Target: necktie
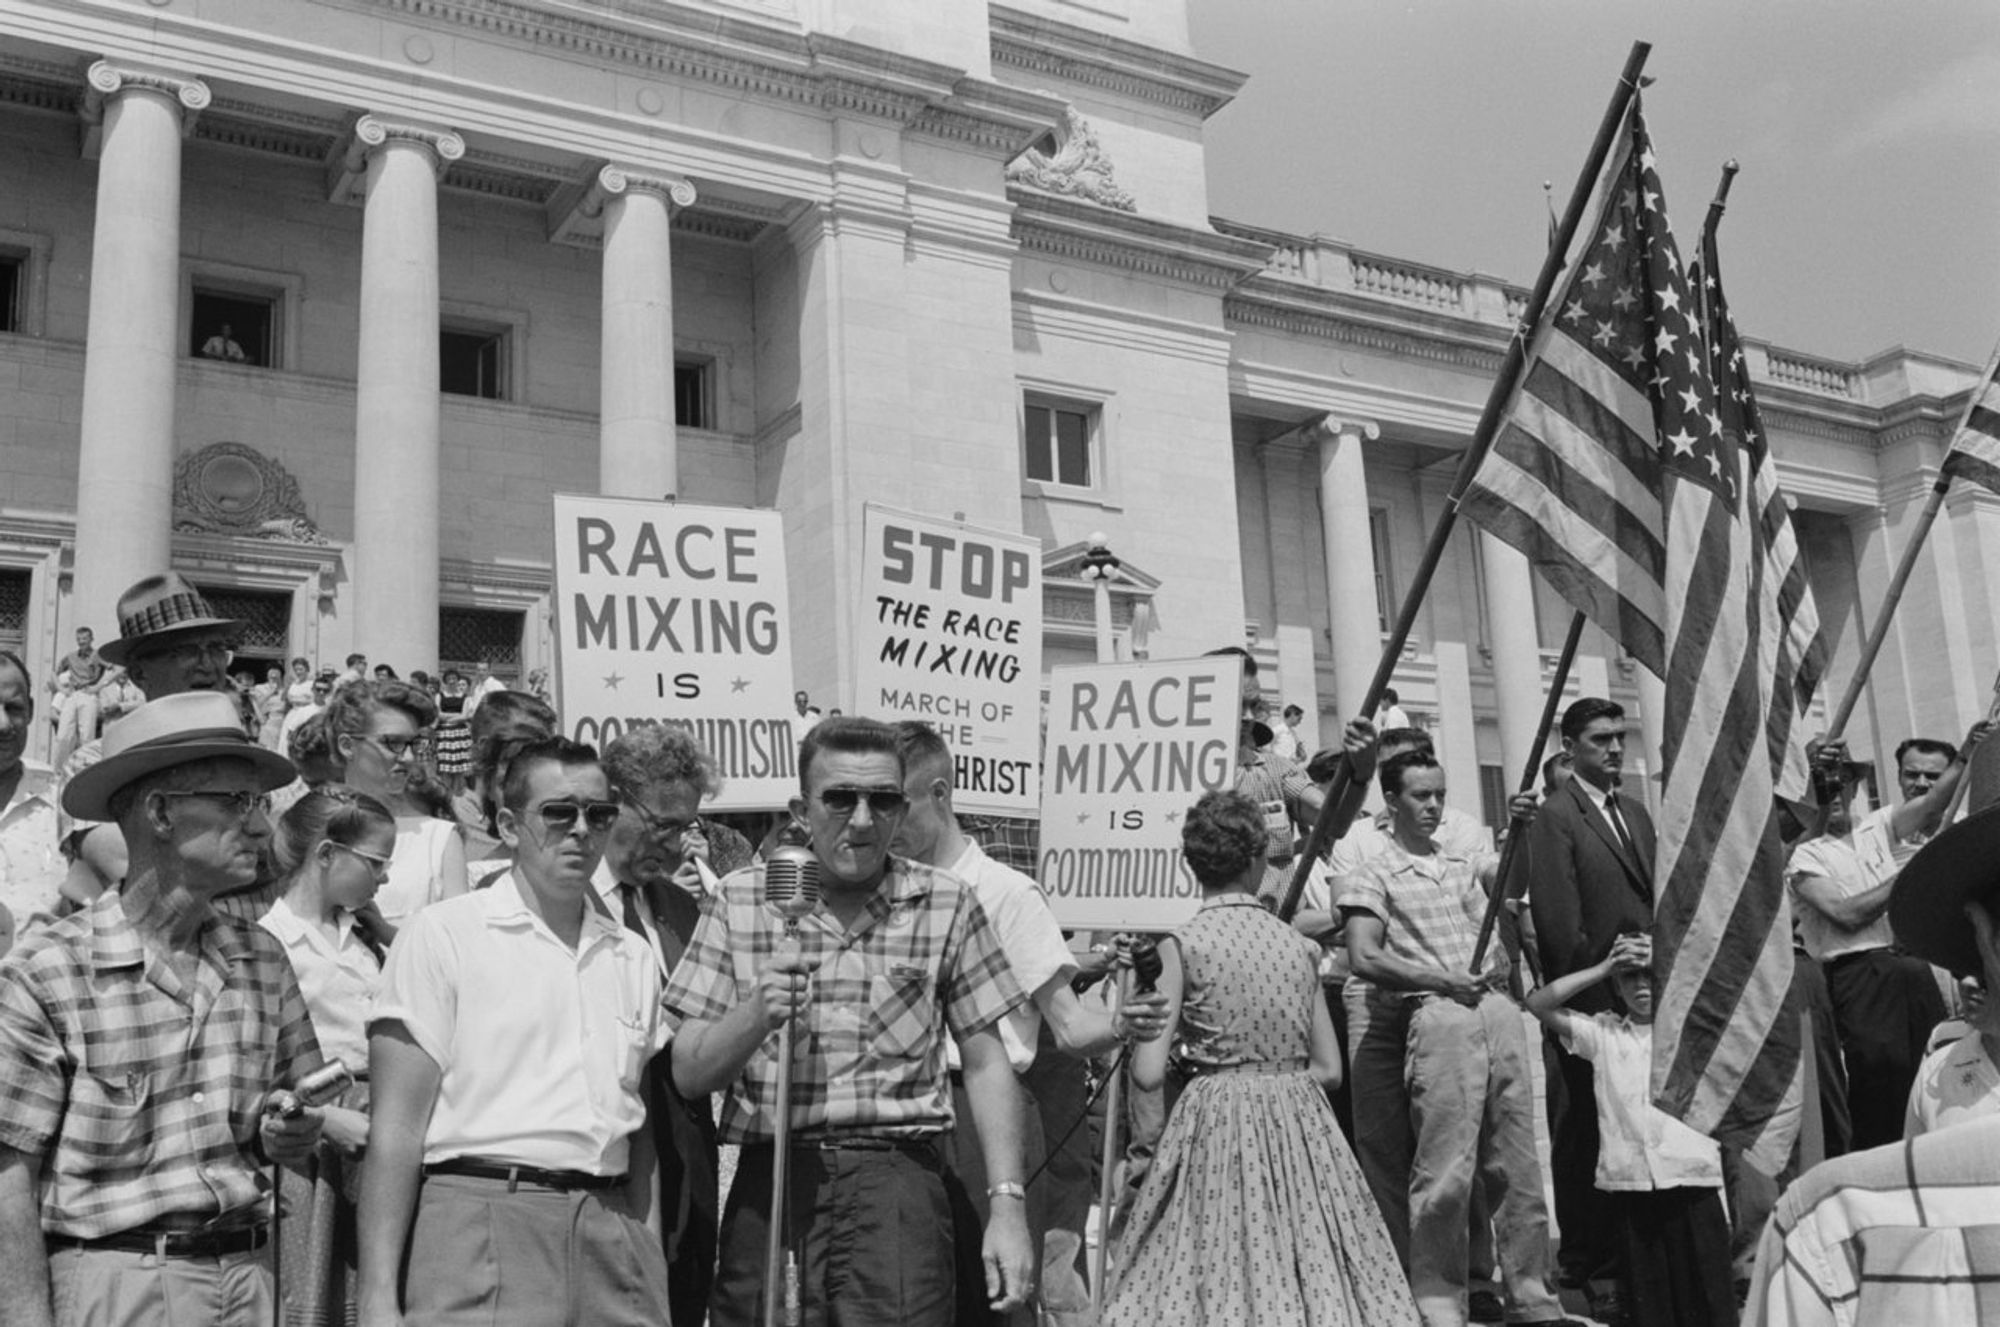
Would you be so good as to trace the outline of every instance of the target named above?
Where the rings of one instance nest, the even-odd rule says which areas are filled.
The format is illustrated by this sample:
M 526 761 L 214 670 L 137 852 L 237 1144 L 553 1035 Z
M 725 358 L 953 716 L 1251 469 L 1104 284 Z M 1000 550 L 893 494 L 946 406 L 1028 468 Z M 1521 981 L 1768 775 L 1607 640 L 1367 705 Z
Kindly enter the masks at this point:
M 650 940 L 642 919 L 639 900 L 639 886 L 629 883 L 622 883 L 617 887 L 621 903 L 623 922 L 626 928 L 650 944 Z
M 1644 879 L 1650 884 L 1650 864 L 1641 858 L 1617 802 L 1616 791 L 1605 794 L 1604 807 L 1620 843 Z

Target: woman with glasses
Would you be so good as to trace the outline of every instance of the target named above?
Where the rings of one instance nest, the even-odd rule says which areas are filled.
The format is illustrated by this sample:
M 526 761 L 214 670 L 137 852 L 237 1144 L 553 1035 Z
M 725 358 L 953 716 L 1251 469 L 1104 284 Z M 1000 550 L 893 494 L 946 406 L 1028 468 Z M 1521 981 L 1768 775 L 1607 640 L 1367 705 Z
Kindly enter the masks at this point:
M 421 786 L 427 777 L 436 711 L 427 695 L 401 681 L 356 681 L 336 690 L 324 712 L 334 776 L 346 785 L 377 798 L 394 812 L 397 832 L 388 878 L 377 898 L 377 906 L 390 925 L 396 925 L 426 905 L 467 891 L 466 852 L 456 823 L 429 814 L 421 797 Z
M 282 872 L 279 895 L 258 923 L 281 943 L 295 973 L 324 1058 L 343 1062 L 359 1080 L 337 1104 L 327 1106 L 320 1148 L 302 1174 L 281 1169 L 280 1294 L 288 1327 L 347 1322 L 352 1306 L 356 1263 L 355 1210 L 360 1156 L 367 1138 L 367 1046 L 365 1020 L 380 979 L 387 941 L 369 922 L 369 904 L 386 878 L 397 835 L 395 815 L 380 800 L 335 783 L 306 793 L 279 820 L 271 849 Z

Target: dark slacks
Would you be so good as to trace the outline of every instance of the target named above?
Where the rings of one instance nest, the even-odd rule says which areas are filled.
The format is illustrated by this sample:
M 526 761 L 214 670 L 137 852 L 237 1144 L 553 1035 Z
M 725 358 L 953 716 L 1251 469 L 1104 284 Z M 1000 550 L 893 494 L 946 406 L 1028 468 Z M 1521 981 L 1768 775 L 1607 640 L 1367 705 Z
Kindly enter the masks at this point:
M 1901 1140 L 1908 1096 L 1931 1032 L 1945 1016 L 1944 1000 L 1928 964 L 1886 948 L 1835 957 L 1824 965 L 1848 1081 L 1848 1107 L 1855 1151 Z
M 655 1094 L 650 1114 L 659 1170 L 662 1236 L 668 1271 L 669 1300 L 674 1327 L 701 1327 L 713 1285 L 720 1212 L 717 1134 L 711 1097 L 688 1100 L 673 1085 L 667 1055 L 655 1058 Z
M 954 1072 L 952 1079 L 954 1119 L 949 1160 L 948 1193 L 952 1202 L 956 1228 L 958 1301 L 958 1327 L 974 1327 L 978 1324 L 1033 1326 L 1036 1314 L 1032 1303 L 1002 1315 L 990 1311 L 984 1285 L 983 1230 L 991 1208 L 987 1192 L 990 1178 L 963 1079 Z M 1046 1154 L 1041 1112 L 1023 1081 L 1024 1109 L 1022 1124 L 1024 1179 L 1040 1170 Z M 1040 1267 L 1042 1240 L 1048 1219 L 1045 1173 L 1028 1186 L 1026 1217 L 1035 1248 L 1035 1266 Z
M 1718 1189 L 1679 1187 L 1647 1191 L 1621 1191 L 1605 1195 L 1615 1218 L 1629 1327 L 1734 1327 L 1737 1317 L 1731 1274 L 1730 1231 Z
M 944 1184 L 942 1159 L 935 1146 L 923 1144 L 894 1150 L 827 1150 L 801 1146 L 792 1151 L 788 1179 L 787 1244 L 797 1263 L 802 1327 L 870 1327 L 891 1323 L 913 1327 L 951 1327 L 954 1314 L 953 1219 Z M 753 1327 L 763 1321 L 763 1277 L 772 1187 L 772 1148 L 766 1145 L 744 1148 L 722 1221 L 720 1268 L 708 1318 L 717 1327 Z
M 1576 1284 L 1615 1277 L 1618 1263 L 1618 1249 L 1612 1215 L 1595 1183 L 1599 1138 L 1592 1064 L 1565 1051 L 1553 1033 L 1544 1032 L 1544 1055 L 1547 1083 L 1546 1103 L 1551 1142 L 1550 1173 L 1560 1239 L 1558 1262 L 1562 1282 Z

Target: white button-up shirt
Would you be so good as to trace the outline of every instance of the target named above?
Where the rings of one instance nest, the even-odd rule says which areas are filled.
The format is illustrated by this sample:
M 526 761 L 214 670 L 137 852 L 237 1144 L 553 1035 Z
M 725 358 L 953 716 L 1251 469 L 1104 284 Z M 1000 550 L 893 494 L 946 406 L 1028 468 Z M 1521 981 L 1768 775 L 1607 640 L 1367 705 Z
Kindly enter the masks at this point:
M 1034 1062 L 1043 1015 L 1032 997 L 1054 977 L 1074 974 L 1076 964 L 1043 893 L 1030 877 L 990 858 L 976 842 L 968 841 L 965 851 L 948 869 L 971 885 L 973 894 L 997 933 L 1009 967 L 1022 990 L 1030 996 L 1000 1020 L 997 1028 L 1010 1063 L 1017 1074 L 1025 1072 Z M 956 1039 L 947 1043 L 947 1064 L 952 1069 L 962 1067 Z
M 53 911 L 68 868 L 59 848 L 59 813 L 56 801 L 54 772 L 47 766 L 24 760 L 21 778 L 12 797 L 0 811 L 0 900 L 13 916 L 17 929 L 24 927 L 33 915 Z
M 1905 1139 L 1987 1115 L 2000 1115 L 2000 1071 L 1986 1053 L 1981 1032 L 1976 1028 L 1925 1057 L 1914 1082 L 1907 1105 Z
M 517 872 L 509 871 L 489 888 L 431 904 L 413 916 L 393 944 L 369 1024 L 372 1031 L 393 1020 L 443 1071 L 426 1137 L 424 1164 L 465 1157 L 614 1176 L 627 1170 L 629 1137 L 646 1122 L 639 1088 L 644 1065 L 666 1042 L 658 966 L 645 942 L 593 907 L 586 907 L 577 946 L 573 951 L 525 904 Z
M 1607 1012 L 1589 1016 L 1569 1011 L 1563 1021 L 1563 1041 L 1572 1054 L 1592 1063 L 1600 1141 L 1594 1187 L 1608 1191 L 1651 1190 L 1678 1187 L 1722 1187 L 1721 1159 L 1717 1144 L 1651 1104 L 1652 1027 Z
M 338 1059 L 356 1074 L 366 1073 L 368 1062 L 366 1022 L 381 977 L 382 965 L 354 929 L 352 915 L 341 912 L 335 938 L 330 940 L 318 926 L 297 914 L 283 897 L 279 897 L 259 920 L 259 925 L 277 939 L 284 948 L 308 1008 L 323 1056 L 328 1060 Z

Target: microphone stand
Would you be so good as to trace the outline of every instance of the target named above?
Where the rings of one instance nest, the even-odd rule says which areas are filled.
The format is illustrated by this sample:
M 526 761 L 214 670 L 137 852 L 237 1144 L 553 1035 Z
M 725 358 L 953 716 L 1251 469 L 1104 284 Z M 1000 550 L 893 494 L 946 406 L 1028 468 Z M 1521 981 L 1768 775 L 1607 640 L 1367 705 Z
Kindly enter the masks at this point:
M 800 1296 L 795 1253 L 786 1249 L 785 1230 L 789 1218 L 788 1185 L 795 1017 L 789 1017 L 778 1029 L 777 1112 L 774 1121 L 772 1188 L 764 1277 L 764 1327 L 798 1327 L 800 1320 Z M 796 917 L 786 917 L 787 942 L 796 947 L 799 924 Z M 783 1304 L 782 1321 L 779 1308 L 781 1292 Z

